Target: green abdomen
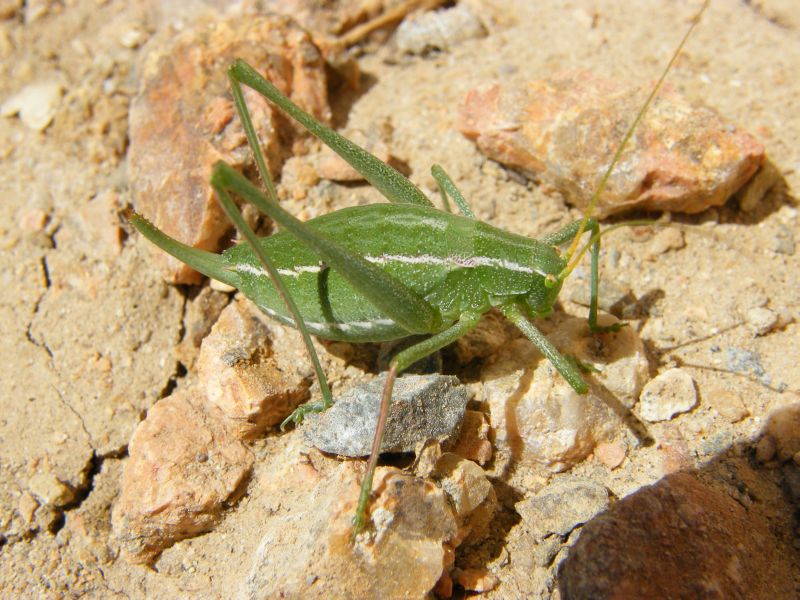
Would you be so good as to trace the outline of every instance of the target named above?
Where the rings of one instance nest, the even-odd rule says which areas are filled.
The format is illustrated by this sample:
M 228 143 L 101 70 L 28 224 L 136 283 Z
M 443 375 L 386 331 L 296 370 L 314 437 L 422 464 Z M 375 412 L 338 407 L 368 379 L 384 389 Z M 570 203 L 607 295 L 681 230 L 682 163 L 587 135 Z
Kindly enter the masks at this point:
M 480 222 L 429 208 L 405 204 L 378 204 L 340 210 L 306 222 L 309 226 L 388 272 L 441 309 L 444 327 L 457 320 L 466 302 L 486 311 L 494 298 L 527 293 L 531 288 L 531 281 L 544 273 L 541 254 L 553 253 L 550 248 L 530 239 L 501 231 Z M 351 341 L 383 341 L 404 337 L 408 333 L 376 308 L 336 272 L 288 233 L 280 232 L 263 239 L 263 247 L 275 264 L 294 298 L 310 332 L 324 338 Z M 246 243 L 225 251 L 223 259 L 239 281 L 236 285 L 267 314 L 291 324 L 288 311 L 272 285 L 267 274 Z

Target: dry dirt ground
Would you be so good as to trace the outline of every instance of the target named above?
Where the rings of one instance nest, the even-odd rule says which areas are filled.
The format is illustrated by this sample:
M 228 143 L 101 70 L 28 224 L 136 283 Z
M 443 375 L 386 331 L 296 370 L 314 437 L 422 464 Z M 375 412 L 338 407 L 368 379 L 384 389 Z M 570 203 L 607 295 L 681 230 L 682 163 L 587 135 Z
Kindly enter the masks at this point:
M 257 503 L 234 503 L 214 532 L 173 545 L 151 568 L 126 564 L 110 536 L 110 518 L 133 430 L 153 403 L 194 375 L 179 364 L 179 348 L 197 291 L 167 286 L 150 266 L 153 249 L 128 230 L 119 212 L 131 202 L 126 166 L 128 107 L 139 82 L 139 65 L 149 37 L 168 27 L 185 28 L 203 13 L 226 10 L 222 2 L 163 3 L 108 1 L 0 1 L 0 102 L 33 83 L 47 81 L 59 84 L 52 124 L 37 132 L 13 115 L 0 119 L 0 260 L 3 284 L 0 290 L 0 378 L 0 597 L 226 598 L 239 588 L 259 540 Z M 776 552 L 787 565 L 781 576 L 798 578 L 800 537 L 796 515 L 798 459 L 780 462 L 766 448 L 756 457 L 757 439 L 775 410 L 800 403 L 800 372 L 797 347 L 800 330 L 800 253 L 794 249 L 800 226 L 795 196 L 800 184 L 800 20 L 792 0 L 714 1 L 669 81 L 691 99 L 704 102 L 758 137 L 783 180 L 755 206 L 744 211 L 736 201 L 691 217 L 675 217 L 699 229 L 684 233 L 685 247 L 654 253 L 629 230 L 608 238 L 602 274 L 641 300 L 630 324 L 641 334 L 657 371 L 680 365 L 695 379 L 700 404 L 659 431 L 661 444 L 613 471 L 591 458 L 572 471 L 600 482 L 619 498 L 662 477 L 658 452 L 676 448 L 680 464 L 729 487 L 731 496 L 765 520 L 774 539 L 763 552 Z M 534 79 L 576 67 L 636 82 L 654 80 L 683 33 L 696 2 L 493 2 L 474 2 L 489 34 L 425 56 L 405 56 L 375 42 L 359 60 L 369 84 L 346 112 L 347 130 L 391 129 L 391 153 L 406 162 L 412 179 L 427 190 L 436 189 L 427 169 L 435 162 L 444 164 L 483 221 L 534 237 L 580 215 L 551 190 L 544 190 L 487 160 L 455 128 L 456 108 L 470 87 L 514 75 Z M 493 598 L 537 597 L 555 589 L 546 569 L 497 555 L 484 564 L 500 577 Z M 367 186 L 332 186 L 325 206 L 306 207 L 297 199 L 286 203 L 289 210 L 308 214 L 378 198 Z M 528 490 L 541 488 L 549 475 L 530 471 L 502 483 L 506 518 Z M 757 335 L 757 308 L 779 315 L 779 326 Z M 257 458 L 275 452 L 276 434 L 254 445 Z

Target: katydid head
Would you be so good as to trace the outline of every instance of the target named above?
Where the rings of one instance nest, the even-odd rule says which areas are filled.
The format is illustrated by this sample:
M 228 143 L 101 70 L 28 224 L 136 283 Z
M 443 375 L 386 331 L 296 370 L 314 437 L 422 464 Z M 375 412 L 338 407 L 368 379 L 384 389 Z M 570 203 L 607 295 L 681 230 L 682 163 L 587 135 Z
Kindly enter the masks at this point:
M 552 311 L 562 286 L 563 279 L 559 279 L 559 275 L 566 268 L 567 264 L 555 247 L 543 246 L 538 249 L 536 257 L 537 263 L 537 274 L 533 277 L 530 291 L 523 297 L 523 302 L 532 317 L 537 318 L 549 315 Z

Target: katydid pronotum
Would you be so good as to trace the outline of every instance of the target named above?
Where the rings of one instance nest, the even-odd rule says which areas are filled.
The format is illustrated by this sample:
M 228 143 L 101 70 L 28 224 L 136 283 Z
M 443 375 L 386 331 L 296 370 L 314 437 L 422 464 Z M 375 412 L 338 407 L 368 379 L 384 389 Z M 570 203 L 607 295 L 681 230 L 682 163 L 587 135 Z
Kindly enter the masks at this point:
M 233 98 L 265 187 L 266 193 L 224 162 L 215 164 L 211 180 L 222 206 L 246 241 L 218 255 L 187 246 L 167 236 L 138 214 L 131 215 L 132 225 L 153 243 L 203 274 L 239 289 L 269 316 L 300 329 L 318 377 L 322 400 L 298 407 L 286 421 L 300 422 L 307 412 L 324 410 L 333 403 L 331 393 L 309 335 L 353 342 L 390 341 L 421 333 L 429 336 L 393 356 L 381 400 L 380 413 L 354 519 L 355 531 L 363 528 L 395 377 L 415 362 L 457 340 L 476 326 L 482 314 L 495 307 L 525 334 L 579 394 L 589 390 L 575 362 L 563 356 L 530 321 L 550 314 L 562 285 L 587 250 L 591 248 L 591 299 L 588 325 L 593 332 L 605 330 L 597 324 L 598 286 L 598 259 L 601 234 L 598 222 L 590 215 L 625 146 L 698 21 L 698 14 L 629 130 L 599 184 L 584 218 L 538 241 L 508 232 L 477 220 L 455 185 L 439 165 L 431 169 L 448 211 L 440 210 L 410 181 L 390 166 L 306 114 L 245 62 L 238 60 L 227 70 Z M 243 84 L 260 93 L 338 153 L 391 202 L 342 209 L 303 223 L 280 207 L 243 95 Z M 282 231 L 259 240 L 233 202 L 232 194 L 253 204 L 279 225 Z M 449 213 L 448 196 L 459 208 L 461 215 Z M 580 239 L 587 230 L 592 236 L 579 250 Z M 563 256 L 558 247 L 571 243 Z

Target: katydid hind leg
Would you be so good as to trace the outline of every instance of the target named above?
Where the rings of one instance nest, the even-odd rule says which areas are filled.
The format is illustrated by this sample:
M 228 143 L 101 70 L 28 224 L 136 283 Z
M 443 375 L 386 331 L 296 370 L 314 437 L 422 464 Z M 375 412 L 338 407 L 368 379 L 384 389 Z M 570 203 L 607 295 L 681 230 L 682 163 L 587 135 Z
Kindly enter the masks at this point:
M 266 270 L 276 290 L 286 306 L 303 338 L 304 343 L 315 370 L 323 400 L 310 406 L 318 410 L 324 410 L 333 404 L 332 394 L 309 333 L 299 309 L 291 294 L 284 284 L 278 271 L 260 243 L 257 236 L 246 222 L 230 195 L 226 187 L 220 184 L 218 180 L 212 177 L 212 182 L 221 205 L 230 219 L 247 242 Z M 287 420 L 282 423 L 282 428 L 289 419 L 297 422 L 301 421 L 303 415 L 311 409 L 307 408 L 305 412 L 297 410 L 293 412 Z
M 233 81 L 246 85 L 261 94 L 326 144 L 346 161 L 391 202 L 416 204 L 426 206 L 433 206 L 429 199 L 409 180 L 398 171 L 354 143 L 327 127 L 295 104 L 255 70 L 242 60 L 237 60 L 229 69 L 229 78 Z
M 480 319 L 480 313 L 464 313 L 458 321 L 450 327 L 398 353 L 390 362 L 390 367 L 382 394 L 378 418 L 369 458 L 362 483 L 356 513 L 353 520 L 355 534 L 364 529 L 366 510 L 372 490 L 374 474 L 379 456 L 393 388 L 395 379 L 398 374 L 420 360 L 455 341 L 473 329 L 478 323 Z

